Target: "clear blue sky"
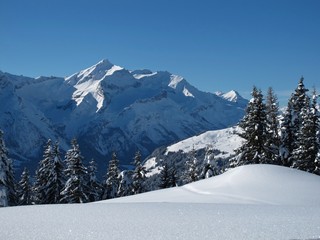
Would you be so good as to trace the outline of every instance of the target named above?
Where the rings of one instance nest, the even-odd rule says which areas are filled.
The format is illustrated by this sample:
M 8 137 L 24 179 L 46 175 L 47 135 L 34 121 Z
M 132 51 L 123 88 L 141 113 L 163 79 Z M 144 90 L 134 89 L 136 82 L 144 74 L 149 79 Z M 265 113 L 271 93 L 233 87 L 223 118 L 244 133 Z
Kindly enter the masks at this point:
M 268 86 L 272 86 L 280 99 L 294 90 L 301 75 L 305 75 L 305 85 L 310 88 L 315 85 L 320 92 L 320 0 L 252 0 L 222 1 L 208 0 L 86 0 L 63 0 L 0 0 L 0 70 L 12 73 L 35 77 L 41 75 L 66 76 L 90 66 L 105 58 L 128 69 L 137 69 L 166 70 L 185 77 L 189 82 L 201 90 L 213 92 L 219 91 L 237 90 L 247 98 L 253 84 L 265 91 Z

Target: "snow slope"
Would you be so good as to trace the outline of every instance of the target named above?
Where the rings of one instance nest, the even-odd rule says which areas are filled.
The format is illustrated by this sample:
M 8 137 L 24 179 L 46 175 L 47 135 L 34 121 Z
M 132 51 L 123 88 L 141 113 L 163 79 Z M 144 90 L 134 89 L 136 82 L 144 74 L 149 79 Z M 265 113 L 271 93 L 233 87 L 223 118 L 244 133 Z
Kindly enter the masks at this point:
M 193 239 L 228 240 L 247 240 L 266 239 L 271 240 L 288 239 L 320 239 L 320 231 L 320 177 L 296 170 L 277 166 L 261 165 L 252 165 L 233 169 L 220 176 L 190 184 L 183 187 L 175 188 L 148 193 L 135 196 L 89 204 L 69 205 L 48 205 L 4 208 L 0 209 L 0 238 L 8 240 L 22 240 L 27 239 L 40 240 L 44 239 L 48 240 L 65 239 L 76 240 L 99 239 L 178 239 L 189 240 Z

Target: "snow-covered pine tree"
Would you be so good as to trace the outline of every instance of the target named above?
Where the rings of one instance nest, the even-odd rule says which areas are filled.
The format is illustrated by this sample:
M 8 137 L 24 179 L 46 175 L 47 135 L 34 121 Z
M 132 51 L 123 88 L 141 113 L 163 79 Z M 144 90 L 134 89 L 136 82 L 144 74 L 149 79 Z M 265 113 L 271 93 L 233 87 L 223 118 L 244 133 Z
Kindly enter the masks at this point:
M 190 152 L 187 160 L 185 164 L 184 182 L 187 183 L 195 182 L 195 181 L 199 180 L 199 176 L 198 161 L 196 155 L 196 153 L 194 147 L 193 148 Z
M 27 168 L 24 168 L 24 169 L 21 175 L 21 179 L 18 184 L 19 185 L 18 196 L 18 205 L 31 205 L 32 203 L 31 197 L 32 195 L 32 188 L 30 182 L 30 177 L 29 172 Z
M 51 169 L 53 160 L 52 143 L 51 139 L 49 139 L 44 147 L 44 151 L 42 160 L 39 163 L 38 169 L 36 170 L 35 181 L 33 188 L 34 198 L 34 202 L 37 204 L 47 204 L 48 202 L 47 188 L 48 184 L 48 177 L 50 174 Z
M 6 150 L 3 138 L 3 133 L 0 129 L 0 207 L 4 207 L 8 206 L 8 196 L 7 177 L 7 170 L 8 166 L 7 165 L 8 163 L 7 150 Z
M 104 199 L 116 198 L 120 182 L 119 175 L 120 171 L 118 166 L 119 162 L 119 161 L 115 152 L 113 152 L 111 160 L 109 161 L 108 170 L 105 177 L 106 179 L 104 186 L 105 190 L 104 188 L 103 200 Z
M 263 97 L 262 92 L 255 87 L 253 87 L 252 96 L 253 97 L 250 101 L 247 107 L 245 116 L 243 117 L 238 126 L 244 130 L 239 135 L 246 140 L 242 146 L 237 150 L 238 155 L 233 165 L 236 166 L 251 164 L 265 163 L 268 162 L 267 155 L 267 147 L 265 146 L 267 135 L 266 112 L 266 108 L 263 102 Z
M 320 175 L 320 116 L 318 108 L 319 106 L 317 103 L 318 98 L 320 95 L 317 94 L 316 89 L 314 89 L 312 98 L 312 102 L 311 106 L 312 116 L 313 128 L 312 132 L 315 133 L 314 150 L 316 152 L 316 156 L 314 162 L 315 162 L 314 165 L 315 166 L 314 173 L 318 175 Z
M 302 117 L 301 113 L 306 103 L 307 93 L 309 90 L 305 88 L 304 83 L 303 84 L 304 79 L 302 76 L 300 79 L 297 87 L 289 100 L 291 102 L 292 106 L 292 119 L 293 135 L 294 139 L 293 144 L 293 151 L 294 151 L 299 148 L 299 141 L 298 141 L 300 129 L 302 125 Z M 293 157 L 292 155 L 292 164 L 295 164 L 293 163 L 299 159 L 294 158 L 298 155 L 294 155 Z
M 319 127 L 319 119 L 317 107 L 317 95 L 314 90 L 312 102 L 311 104 L 308 96 L 305 97 L 305 104 L 302 109 L 300 114 L 301 124 L 300 128 L 297 135 L 298 139 L 298 148 L 294 149 L 293 153 L 293 157 L 295 160 L 293 164 L 293 167 L 309 172 L 315 172 L 317 167 L 316 166 L 316 160 L 319 149 L 319 141 L 318 137 Z
M 266 100 L 266 126 L 267 136 L 265 145 L 267 150 L 266 157 L 267 163 L 279 165 L 281 165 L 281 162 L 279 152 L 280 145 L 279 126 L 278 116 L 279 112 L 279 107 L 277 97 L 271 87 L 269 87 L 268 90 Z
M 133 189 L 132 188 L 133 194 L 138 194 L 143 192 L 144 190 L 143 184 L 146 177 L 146 170 L 144 166 L 142 165 L 141 160 L 141 156 L 140 151 L 137 151 L 134 158 L 134 164 L 135 168 L 132 178 L 133 176 L 133 181 L 132 185 Z
M 160 181 L 159 188 L 162 189 L 168 188 L 171 187 L 170 178 L 171 178 L 170 174 L 170 170 L 168 164 L 166 163 L 164 163 L 160 172 Z
M 92 159 L 89 163 L 89 169 L 88 167 L 89 177 L 89 190 L 90 188 L 89 198 L 90 202 L 98 201 L 102 199 L 103 189 L 102 185 L 101 185 L 96 176 L 97 170 L 97 165 L 95 161 L 93 160 Z
M 301 110 L 300 117 L 301 125 L 298 131 L 297 135 L 298 147 L 293 150 L 292 156 L 294 160 L 292 167 L 309 172 L 313 172 L 315 169 L 315 165 L 314 167 L 317 152 L 315 148 L 316 141 L 317 141 L 316 137 L 315 126 L 313 126 L 313 116 L 310 105 L 310 100 L 308 96 L 305 99 L 305 103 Z
M 289 167 L 292 166 L 292 153 L 294 149 L 294 143 L 295 139 L 294 134 L 293 120 L 292 113 L 293 110 L 291 101 L 289 101 L 286 109 L 282 117 L 281 125 L 280 132 L 281 130 L 280 139 L 280 143 L 281 141 L 279 152 L 281 161 L 281 165 Z
M 179 184 L 177 184 L 178 180 L 177 172 L 176 168 L 174 164 L 172 164 L 172 165 L 169 169 L 169 186 L 171 187 L 175 187 Z
M 117 194 L 120 197 L 132 195 L 133 193 L 132 189 L 134 188 L 132 187 L 133 181 L 133 171 L 129 170 L 123 170 L 119 175 L 119 186 Z
M 89 191 L 87 179 L 87 168 L 83 164 L 83 158 L 80 151 L 79 146 L 76 139 L 73 139 L 71 143 L 72 147 L 71 149 L 67 151 L 65 158 L 66 165 L 67 167 L 65 171 L 66 176 L 67 180 L 63 189 L 61 193 L 61 197 L 60 202 L 65 203 L 84 203 L 89 202 Z
M 201 176 L 204 180 L 204 178 L 209 178 L 213 176 L 217 175 L 217 171 L 216 170 L 217 168 L 216 163 L 214 159 L 213 147 L 209 145 L 210 146 L 206 146 L 205 153 L 204 162 L 204 166 L 202 171 Z
M 13 165 L 11 159 L 8 158 L 8 151 L 7 151 L 3 137 L 3 132 L 4 131 L 0 130 L 0 206 L 13 206 L 17 205 L 17 194 L 16 190 L 14 174 Z
M 65 185 L 66 179 L 64 172 L 64 165 L 61 158 L 61 155 L 58 142 L 57 141 L 53 147 L 52 154 L 52 161 L 50 162 L 49 169 L 49 175 L 47 176 L 46 195 L 46 203 L 49 204 L 56 204 L 60 202 L 61 196 L 60 194 Z

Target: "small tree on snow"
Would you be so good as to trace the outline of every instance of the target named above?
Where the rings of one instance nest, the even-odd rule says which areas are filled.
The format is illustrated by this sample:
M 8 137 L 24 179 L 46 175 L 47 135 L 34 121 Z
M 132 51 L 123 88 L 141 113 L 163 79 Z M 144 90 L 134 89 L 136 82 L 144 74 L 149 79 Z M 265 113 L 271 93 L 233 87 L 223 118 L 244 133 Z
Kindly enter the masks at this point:
M 50 165 L 50 169 L 46 188 L 47 200 L 46 202 L 50 204 L 55 204 L 60 202 L 61 196 L 60 194 L 64 187 L 66 179 L 64 172 L 64 165 L 61 159 L 61 156 L 58 143 L 57 141 L 53 147 L 52 156 L 52 161 Z
M 19 185 L 18 196 L 18 204 L 21 205 L 30 205 L 32 202 L 31 198 L 32 192 L 32 190 L 30 182 L 30 177 L 29 172 L 27 168 L 24 168 L 24 171 L 22 172 L 21 179 L 18 185 Z
M 52 143 L 51 139 L 49 139 L 44 147 L 44 151 L 42 160 L 39 163 L 38 169 L 36 170 L 35 183 L 33 188 L 34 196 L 34 202 L 37 204 L 45 204 L 49 203 L 48 200 L 47 189 L 48 191 L 47 185 L 48 187 L 48 177 L 50 173 L 52 166 L 53 160 Z
M 161 188 L 162 189 L 171 187 L 170 179 L 171 177 L 170 171 L 169 167 L 167 163 L 165 163 L 162 167 L 162 168 L 160 172 L 160 181 L 159 188 Z
M 267 135 L 266 114 L 266 107 L 263 101 L 263 96 L 261 91 L 254 87 L 252 93 L 252 98 L 247 107 L 245 116 L 243 118 L 239 123 L 239 127 L 243 129 L 243 133 L 239 134 L 239 135 L 246 140 L 242 146 L 237 150 L 238 156 L 234 165 L 237 166 L 249 164 L 267 163 L 267 148 L 265 144 Z
M 146 177 L 146 170 L 144 166 L 142 165 L 141 160 L 141 155 L 139 151 L 137 151 L 135 155 L 134 160 L 135 169 L 132 178 L 133 176 L 133 181 L 132 185 L 133 189 L 133 194 L 138 194 L 143 192 L 144 191 L 143 186 L 144 181 Z
M 0 132 L 0 206 L 13 206 L 17 204 L 17 195 L 15 183 L 14 173 L 11 159 L 8 158 L 8 152 L 5 146 L 5 143 L 3 137 L 3 133 L 1 129 Z
M 89 171 L 89 190 L 90 188 L 89 198 L 90 202 L 97 201 L 102 199 L 103 189 L 102 185 L 101 185 L 96 176 L 97 170 L 97 165 L 95 161 L 93 160 L 91 160 L 89 164 L 88 173 Z
M 67 151 L 65 159 L 67 167 L 66 171 L 67 181 L 61 193 L 62 197 L 60 202 L 65 203 L 84 203 L 89 201 L 89 192 L 87 178 L 87 168 L 82 164 L 83 159 L 76 139 L 73 139 L 71 145 L 72 143 L 72 148 Z
M 216 175 L 217 173 L 216 168 L 217 170 L 217 165 L 214 159 L 214 155 L 212 146 L 207 146 L 205 152 L 204 163 L 205 161 L 204 166 L 201 174 L 202 178 L 209 178 Z
M 198 180 L 199 180 L 199 172 L 197 164 L 198 166 L 198 161 L 196 157 L 196 153 L 194 147 L 191 152 L 189 154 L 188 158 L 186 162 L 185 178 L 185 182 L 187 183 L 194 182 Z
M 108 170 L 106 176 L 105 186 L 105 190 L 104 194 L 103 199 L 108 199 L 117 197 L 117 194 L 119 186 L 119 175 L 120 171 L 118 166 L 119 162 L 119 161 L 115 152 L 113 152 L 112 157 L 112 158 L 109 162 Z

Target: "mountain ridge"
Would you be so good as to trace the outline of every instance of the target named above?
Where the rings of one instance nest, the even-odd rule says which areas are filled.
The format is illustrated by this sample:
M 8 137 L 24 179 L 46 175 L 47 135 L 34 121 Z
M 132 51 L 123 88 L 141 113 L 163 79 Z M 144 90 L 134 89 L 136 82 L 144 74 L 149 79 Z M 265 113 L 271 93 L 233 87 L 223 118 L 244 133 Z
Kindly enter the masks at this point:
M 0 99 L 8 104 L 0 106 L 0 113 L 4 116 L 0 121 L 0 128 L 4 129 L 7 146 L 14 159 L 35 161 L 41 159 L 42 147 L 48 138 L 59 141 L 63 151 L 67 150 L 71 139 L 76 137 L 84 156 L 88 158 L 94 158 L 105 166 L 113 151 L 117 152 L 122 164 L 131 163 L 134 152 L 140 150 L 144 158 L 148 155 L 157 147 L 169 144 L 206 131 L 232 126 L 244 115 L 245 102 L 229 101 L 212 93 L 202 92 L 190 84 L 183 77 L 172 74 L 166 71 L 136 70 L 131 71 L 113 64 L 107 60 L 103 60 L 94 65 L 64 78 L 58 77 L 44 77 L 32 78 L 0 72 Z

